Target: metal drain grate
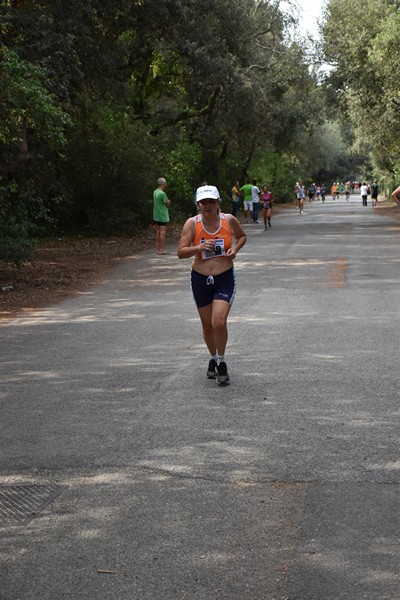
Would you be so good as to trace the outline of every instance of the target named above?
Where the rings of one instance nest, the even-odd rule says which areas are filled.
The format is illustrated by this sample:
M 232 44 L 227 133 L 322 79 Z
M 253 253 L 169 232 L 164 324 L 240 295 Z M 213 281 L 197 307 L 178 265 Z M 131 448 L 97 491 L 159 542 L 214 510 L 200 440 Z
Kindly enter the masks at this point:
M 0 525 L 17 524 L 22 524 L 26 523 L 31 519 L 41 510 L 56 498 L 66 487 L 48 484 L 46 485 L 33 485 L 0 486 Z

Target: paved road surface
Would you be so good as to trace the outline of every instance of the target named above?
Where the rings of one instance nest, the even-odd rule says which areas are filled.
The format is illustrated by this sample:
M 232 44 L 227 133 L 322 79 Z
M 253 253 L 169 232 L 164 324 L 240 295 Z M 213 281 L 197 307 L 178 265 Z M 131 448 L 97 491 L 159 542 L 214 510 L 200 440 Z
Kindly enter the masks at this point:
M 1 600 L 54 600 L 58 598 L 101 600 L 277 600 L 400 599 L 399 482 L 399 391 L 400 288 L 399 221 L 376 215 L 371 207 L 363 208 L 357 196 L 349 202 L 306 203 L 304 216 L 290 208 L 274 218 L 272 230 L 264 232 L 261 225 L 245 225 L 249 241 L 236 260 L 238 293 L 231 313 L 227 359 L 232 384 L 224 389 L 204 377 L 208 359 L 188 284 L 190 263 L 176 259 L 173 246 L 169 256 L 159 257 L 150 249 L 127 259 L 103 284 L 73 299 L 1 326 L 0 447 L 0 491 L 17 493 L 17 503 L 25 497 L 17 484 L 62 486 L 62 493 L 26 523 L 9 524 L 0 509 L 2 562 L 0 592 Z

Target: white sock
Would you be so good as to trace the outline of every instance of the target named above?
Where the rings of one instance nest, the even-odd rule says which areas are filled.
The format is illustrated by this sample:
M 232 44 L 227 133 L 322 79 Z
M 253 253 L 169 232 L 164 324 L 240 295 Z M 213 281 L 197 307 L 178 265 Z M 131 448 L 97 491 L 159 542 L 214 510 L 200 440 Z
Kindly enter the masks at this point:
M 216 357 L 217 365 L 218 365 L 222 362 L 224 361 L 224 355 L 218 355 L 217 353 Z

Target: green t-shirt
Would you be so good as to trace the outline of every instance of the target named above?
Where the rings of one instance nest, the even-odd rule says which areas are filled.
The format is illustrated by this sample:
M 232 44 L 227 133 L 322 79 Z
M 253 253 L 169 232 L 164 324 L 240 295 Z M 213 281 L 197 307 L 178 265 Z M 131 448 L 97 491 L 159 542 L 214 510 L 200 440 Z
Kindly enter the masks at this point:
M 252 187 L 254 187 L 250 184 L 244 184 L 240 189 L 241 193 L 242 191 L 244 196 L 244 201 L 252 201 Z
M 169 212 L 166 203 L 168 200 L 166 193 L 162 189 L 157 188 L 153 194 L 153 202 L 154 200 L 153 209 L 153 220 L 160 222 L 165 223 L 169 222 Z

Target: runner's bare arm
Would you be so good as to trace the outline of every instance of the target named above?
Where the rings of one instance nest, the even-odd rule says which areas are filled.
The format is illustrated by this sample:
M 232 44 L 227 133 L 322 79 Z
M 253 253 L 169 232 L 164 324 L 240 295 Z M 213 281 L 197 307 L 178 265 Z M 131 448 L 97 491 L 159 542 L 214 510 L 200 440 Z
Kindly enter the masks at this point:
M 243 247 L 246 242 L 246 235 L 241 225 L 237 219 L 231 214 L 227 214 L 226 216 L 230 228 L 234 238 L 235 238 L 235 242 L 234 246 L 227 251 L 227 256 L 233 259 L 235 258 L 239 250 Z
M 400 204 L 400 199 L 399 201 L 398 195 L 400 192 L 400 186 L 393 191 L 392 196 L 397 204 Z

